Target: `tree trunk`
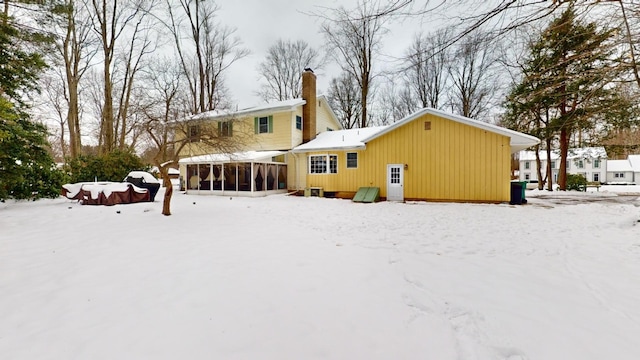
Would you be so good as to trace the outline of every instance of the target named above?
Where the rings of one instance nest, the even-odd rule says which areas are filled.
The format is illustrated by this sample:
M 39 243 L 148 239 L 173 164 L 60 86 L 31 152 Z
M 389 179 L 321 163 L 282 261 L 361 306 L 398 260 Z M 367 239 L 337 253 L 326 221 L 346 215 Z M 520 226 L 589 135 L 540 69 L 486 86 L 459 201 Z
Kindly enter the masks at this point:
M 558 183 L 559 189 L 565 191 L 567 186 L 567 160 L 569 144 L 569 131 L 565 125 L 561 127 L 559 143 L 560 141 L 560 165 L 558 177 Z
M 552 141 L 551 139 L 547 137 L 546 142 L 546 149 L 547 163 L 546 170 L 547 176 L 546 174 L 547 180 L 547 190 L 549 191 L 553 191 L 553 169 L 551 166 L 552 159 L 551 158 L 551 151 Z
M 173 186 L 168 176 L 168 170 L 164 169 L 163 171 L 161 168 L 161 175 L 163 179 L 163 184 L 165 188 L 165 193 L 163 199 L 163 203 L 162 214 L 166 216 L 170 216 L 171 214 L 170 207 L 173 190 Z

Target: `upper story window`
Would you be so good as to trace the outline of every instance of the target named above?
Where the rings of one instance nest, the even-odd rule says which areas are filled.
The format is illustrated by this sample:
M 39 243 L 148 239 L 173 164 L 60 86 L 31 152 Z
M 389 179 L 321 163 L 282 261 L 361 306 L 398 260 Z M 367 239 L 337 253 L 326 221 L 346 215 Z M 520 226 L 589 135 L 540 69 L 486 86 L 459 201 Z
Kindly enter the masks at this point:
M 257 134 L 268 133 L 272 133 L 273 131 L 273 117 L 274 116 L 270 115 L 269 116 L 257 117 L 254 118 L 254 122 L 255 132 Z
M 296 117 L 296 129 L 301 130 L 302 130 L 302 117 L 298 115 Z
M 346 167 L 349 168 L 357 168 L 358 166 L 358 153 L 354 152 L 349 152 L 345 154 L 347 159 L 346 162 Z
M 524 165 L 525 169 L 530 169 L 530 163 L 529 161 L 525 161 Z
M 580 169 L 584 168 L 584 161 L 581 159 L 577 161 L 577 167 Z
M 594 159 L 593 162 L 593 168 L 600 168 L 600 159 Z
M 232 136 L 232 130 L 233 126 L 231 121 L 222 121 L 218 123 L 218 128 L 219 136 L 226 137 Z
M 190 140 L 198 140 L 201 134 L 201 132 L 200 125 L 188 125 L 187 133 Z
M 551 161 L 551 168 L 554 169 L 556 168 L 556 161 L 554 160 L 555 161 Z

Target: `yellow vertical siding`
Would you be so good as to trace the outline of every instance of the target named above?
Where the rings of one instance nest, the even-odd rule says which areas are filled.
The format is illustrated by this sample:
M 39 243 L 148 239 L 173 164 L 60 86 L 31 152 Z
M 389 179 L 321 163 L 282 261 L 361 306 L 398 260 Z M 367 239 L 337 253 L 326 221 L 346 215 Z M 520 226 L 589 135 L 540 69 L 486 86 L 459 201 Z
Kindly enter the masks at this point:
M 510 141 L 509 137 L 497 134 L 430 114 L 427 114 L 369 142 L 365 150 L 358 151 L 358 169 L 346 169 L 346 151 L 333 151 L 304 154 L 305 162 L 309 155 L 318 154 L 338 154 L 338 174 L 307 174 L 306 179 L 308 186 L 321 186 L 326 191 L 354 191 L 363 186 L 375 186 L 381 188 L 381 196 L 386 197 L 387 164 L 406 164 L 407 168 L 404 172 L 404 198 L 409 199 L 468 201 L 508 201 L 510 197 L 509 175 Z M 431 121 L 431 130 L 424 130 L 424 121 Z

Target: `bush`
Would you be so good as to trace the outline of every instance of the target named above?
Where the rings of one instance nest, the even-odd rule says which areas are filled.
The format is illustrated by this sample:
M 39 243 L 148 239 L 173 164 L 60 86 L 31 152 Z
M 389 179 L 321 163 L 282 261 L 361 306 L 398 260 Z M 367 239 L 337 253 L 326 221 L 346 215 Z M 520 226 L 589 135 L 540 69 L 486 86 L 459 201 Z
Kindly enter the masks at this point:
M 586 191 L 587 181 L 587 180 L 583 175 L 577 174 L 567 174 L 567 190 L 569 190 Z
M 101 181 L 122 182 L 129 172 L 135 170 L 148 170 L 149 166 L 144 164 L 138 156 L 129 152 L 116 151 L 103 155 L 82 155 L 68 161 L 64 169 L 69 175 L 71 183 L 84 182 Z

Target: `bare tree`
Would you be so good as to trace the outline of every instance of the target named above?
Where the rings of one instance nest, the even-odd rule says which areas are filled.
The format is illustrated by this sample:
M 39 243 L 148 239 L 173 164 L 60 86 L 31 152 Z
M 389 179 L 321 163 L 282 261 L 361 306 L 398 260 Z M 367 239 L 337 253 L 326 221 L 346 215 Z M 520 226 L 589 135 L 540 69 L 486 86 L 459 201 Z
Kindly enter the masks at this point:
M 360 127 L 366 127 L 368 120 L 367 109 L 369 96 L 376 73 L 373 66 L 379 53 L 382 39 L 386 32 L 385 23 L 389 18 L 384 15 L 389 8 L 386 3 L 382 4 L 380 0 L 358 0 L 356 8 L 352 10 L 341 7 L 328 10 L 329 14 L 323 16 L 325 21 L 322 25 L 321 30 L 327 41 L 329 52 L 333 53 L 343 72 L 347 73 L 355 79 L 360 89 L 360 100 L 361 106 Z
M 479 119 L 488 112 L 489 108 L 497 89 L 497 84 L 493 69 L 496 64 L 495 48 L 487 41 L 488 37 L 485 33 L 478 31 L 462 40 L 455 50 L 454 58 L 449 67 L 449 74 L 452 83 L 449 99 L 451 107 L 454 112 L 466 117 Z
M 66 159 L 68 147 L 66 143 L 65 136 L 68 118 L 67 115 L 68 102 L 65 96 L 67 91 L 64 87 L 64 82 L 61 75 L 57 74 L 51 74 L 41 78 L 44 99 L 43 100 L 47 109 L 51 109 L 46 116 L 46 120 L 42 123 L 55 123 L 57 128 L 53 129 L 50 139 L 51 147 L 54 157 L 58 160 Z
M 301 81 L 303 69 L 310 68 L 316 71 L 323 68 L 326 62 L 326 58 L 320 55 L 319 51 L 310 47 L 308 43 L 303 40 L 291 41 L 280 39 L 276 41 L 277 42 L 268 48 L 266 58 L 258 66 L 258 70 L 261 78 L 266 82 L 257 93 L 265 101 L 275 100 L 279 101 L 290 99 L 299 98 L 302 94 Z
M 379 89 L 379 100 L 373 114 L 372 122 L 378 125 L 387 125 L 398 121 L 416 111 L 420 107 L 412 93 L 409 84 L 403 81 L 398 84 L 391 75 L 384 84 Z
M 183 72 L 186 76 L 188 88 L 191 95 L 191 113 L 197 113 L 222 108 L 229 105 L 226 92 L 223 92 L 223 76 L 225 72 L 233 63 L 249 54 L 248 50 L 241 47 L 241 41 L 234 37 L 235 29 L 224 26 L 217 21 L 218 6 L 214 3 L 197 0 L 178 0 L 182 13 L 175 13 L 175 1 L 167 0 L 165 4 L 170 18 L 164 24 L 169 30 L 175 42 L 176 50 Z M 186 21 L 186 26 L 182 23 Z
M 195 118 L 190 119 L 185 117 L 190 110 L 190 103 L 192 99 L 185 97 L 184 84 L 185 79 L 183 69 L 176 65 L 175 59 L 163 59 L 150 64 L 145 73 L 145 82 L 147 90 L 146 102 L 141 108 L 145 118 L 144 125 L 145 130 L 152 147 L 156 149 L 153 161 L 160 171 L 166 191 L 164 197 L 162 215 L 171 215 L 170 204 L 173 191 L 172 185 L 168 176 L 168 168 L 178 163 L 178 155 L 184 147 L 195 142 L 199 145 L 224 153 L 232 153 L 245 143 L 247 135 L 237 131 L 231 137 L 229 133 L 222 132 L 217 123 Z M 190 133 L 189 129 L 197 126 L 198 132 L 194 134 Z M 232 122 L 236 119 L 229 117 L 225 121 Z M 176 119 L 188 119 L 177 123 Z
M 138 66 L 140 57 L 148 52 L 148 42 L 143 38 L 142 45 L 138 46 L 139 32 L 144 30 L 143 24 L 145 18 L 154 6 L 155 1 L 139 0 L 120 1 L 112 0 L 91 0 L 90 6 L 93 16 L 93 30 L 98 37 L 101 45 L 103 65 L 104 102 L 101 117 L 100 148 L 102 153 L 110 152 L 118 146 L 123 147 L 122 143 L 118 144 L 118 130 L 123 124 L 117 124 L 117 121 L 123 122 L 122 117 L 127 115 L 120 106 L 118 110 L 114 115 L 114 74 L 119 45 L 126 45 L 129 51 L 124 53 L 132 54 L 124 66 L 124 79 L 131 85 L 135 71 L 130 68 Z M 125 99 L 120 95 L 121 104 Z M 133 56 L 134 53 L 140 56 Z M 127 85 L 122 87 L 126 89 Z
M 80 81 L 90 66 L 91 61 L 97 51 L 95 47 L 95 39 L 92 35 L 92 15 L 88 10 L 85 2 L 72 0 L 62 0 L 53 4 L 50 20 L 59 36 L 56 37 L 55 46 L 64 68 L 64 76 L 60 80 L 64 82 L 63 89 L 66 101 L 66 123 L 69 133 L 69 156 L 74 158 L 81 154 L 82 140 L 80 124 L 81 117 L 80 102 Z
M 328 100 L 331 107 L 335 112 L 344 129 L 349 129 L 357 127 L 360 123 L 360 117 L 362 113 L 361 97 L 357 84 L 349 73 L 343 73 L 340 77 L 332 79 L 328 90 Z
M 127 148 L 133 149 L 135 146 L 136 139 L 139 134 L 138 120 L 141 120 L 139 114 L 135 112 L 137 103 L 145 96 L 144 91 L 136 88 L 136 78 L 141 69 L 145 64 L 144 58 L 151 54 L 157 49 L 157 44 L 151 40 L 151 29 L 154 24 L 150 22 L 151 18 L 146 16 L 140 16 L 136 22 L 130 25 L 131 38 L 129 38 L 128 46 L 118 55 L 115 68 L 114 79 L 118 79 L 117 86 L 114 86 L 114 94 L 118 94 L 117 101 L 117 113 L 115 114 L 114 135 L 118 149 L 123 150 Z M 134 93 L 138 95 L 136 99 Z
M 402 69 L 403 76 L 415 94 L 422 107 L 440 108 L 444 105 L 443 98 L 446 94 L 446 90 L 448 75 L 447 66 L 451 59 L 450 49 L 446 46 L 449 38 L 449 31 L 445 29 L 436 32 L 432 35 L 417 35 L 414 40 L 411 46 L 407 51 Z

